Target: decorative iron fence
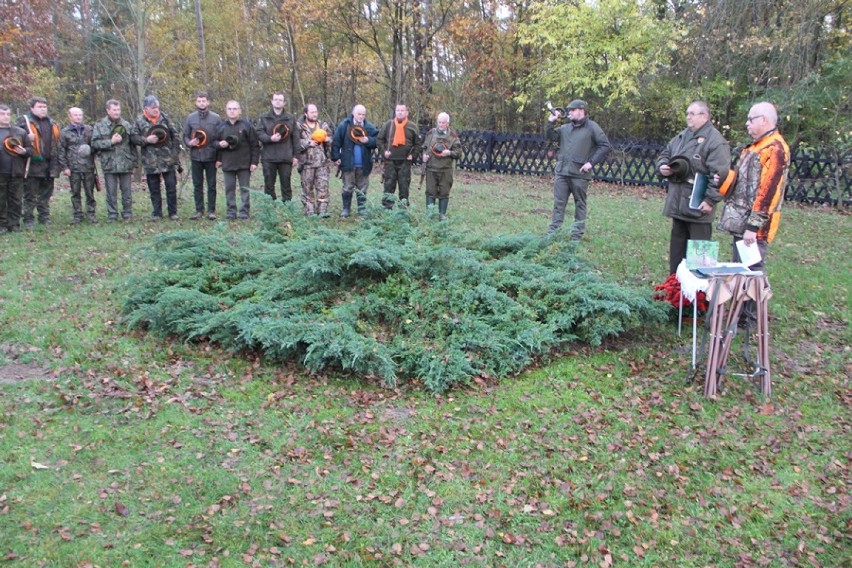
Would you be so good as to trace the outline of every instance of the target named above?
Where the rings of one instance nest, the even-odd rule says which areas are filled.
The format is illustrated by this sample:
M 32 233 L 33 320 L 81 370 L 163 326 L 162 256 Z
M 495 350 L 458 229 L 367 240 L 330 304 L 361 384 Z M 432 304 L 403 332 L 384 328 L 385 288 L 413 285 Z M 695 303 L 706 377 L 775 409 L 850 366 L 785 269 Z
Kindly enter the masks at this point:
M 543 135 L 503 133 L 480 131 L 464 131 L 459 133 L 465 151 L 457 166 L 467 170 L 513 174 L 546 175 L 552 173 L 558 151 L 557 145 L 547 141 Z M 800 149 L 794 152 L 785 199 L 800 202 L 850 206 L 852 202 L 852 151 L 840 155 L 828 151 Z M 613 141 L 613 148 L 606 160 L 595 167 L 594 178 L 601 181 L 632 185 L 647 185 L 664 186 L 665 182 L 656 175 L 655 160 L 666 144 L 632 140 Z M 734 164 L 739 153 L 735 152 Z

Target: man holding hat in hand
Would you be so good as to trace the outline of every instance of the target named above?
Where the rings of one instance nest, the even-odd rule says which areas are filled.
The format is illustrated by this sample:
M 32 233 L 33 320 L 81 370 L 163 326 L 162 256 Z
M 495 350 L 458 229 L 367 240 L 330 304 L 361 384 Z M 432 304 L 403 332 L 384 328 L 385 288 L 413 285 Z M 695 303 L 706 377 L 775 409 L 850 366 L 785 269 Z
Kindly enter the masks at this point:
M 669 271 L 672 275 L 686 255 L 688 240 L 710 240 L 712 235 L 712 224 L 715 214 L 715 205 L 722 200 L 718 182 L 713 179 L 717 175 L 724 181 L 731 164 L 731 155 L 729 145 L 710 120 L 709 106 L 704 101 L 694 101 L 686 111 L 687 127 L 670 141 L 657 160 L 657 171 L 668 180 L 668 191 L 664 208 L 664 215 L 673 219 L 670 240 Z M 705 174 L 708 178 L 707 190 L 703 200 L 695 210 L 689 206 L 696 173 Z
M 83 110 L 77 107 L 71 107 L 68 111 L 69 124 L 61 130 L 60 134 L 58 158 L 62 173 L 69 177 L 71 192 L 72 214 L 72 224 L 78 224 L 83 220 L 82 194 L 85 193 L 87 218 L 90 223 L 96 223 L 96 202 L 94 194 L 96 172 L 95 168 L 94 153 L 91 148 L 91 143 L 93 132 L 92 127 L 83 123 Z
M 610 144 L 606 135 L 598 124 L 588 118 L 586 101 L 575 99 L 565 108 L 569 121 L 562 125 L 558 125 L 559 112 L 554 112 L 548 117 L 549 127 L 547 131 L 547 140 L 559 142 L 559 153 L 554 172 L 554 205 L 548 233 L 553 233 L 562 226 L 569 195 L 573 196 L 575 203 L 574 221 L 571 231 L 571 240 L 580 240 L 585 232 L 587 192 L 593 166 L 602 161 L 610 151 Z
M 165 185 L 166 199 L 169 218 L 178 221 L 177 204 L 177 183 L 176 168 L 182 172 L 180 161 L 180 143 L 178 130 L 167 115 L 160 110 L 160 103 L 154 95 L 144 97 L 142 114 L 137 117 L 135 125 L 135 132 L 141 141 L 141 156 L 152 206 L 151 221 L 158 221 L 163 217 L 161 182 Z

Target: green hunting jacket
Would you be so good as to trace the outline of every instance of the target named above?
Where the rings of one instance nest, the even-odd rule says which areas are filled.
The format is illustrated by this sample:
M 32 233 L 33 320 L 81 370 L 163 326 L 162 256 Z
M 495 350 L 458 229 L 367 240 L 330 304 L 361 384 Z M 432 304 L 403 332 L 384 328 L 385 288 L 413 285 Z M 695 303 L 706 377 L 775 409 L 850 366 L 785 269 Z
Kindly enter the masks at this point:
M 107 115 L 93 126 L 92 146 L 98 153 L 103 171 L 110 174 L 131 173 L 137 162 L 136 147 L 140 145 L 140 138 L 133 132 L 134 128 L 130 122 L 121 118 L 114 124 Z M 119 144 L 113 145 L 111 141 L 111 130 L 118 124 L 122 125 L 127 133 Z
M 60 136 L 58 157 L 61 170 L 68 169 L 72 172 L 92 172 L 95 168 L 94 156 L 96 151 L 91 148 L 93 130 L 92 126 L 83 124 L 77 126 L 70 124 L 62 129 Z M 90 147 L 86 153 L 86 146 Z
M 138 115 L 134 127 L 134 132 L 139 138 L 141 145 L 142 164 L 146 174 L 157 174 L 167 172 L 175 168 L 179 161 L 180 155 L 180 133 L 168 116 L 161 111 L 157 124 L 167 127 L 169 134 L 168 138 L 164 143 L 151 144 L 147 142 L 146 138 L 151 127 L 155 125 L 143 114 Z

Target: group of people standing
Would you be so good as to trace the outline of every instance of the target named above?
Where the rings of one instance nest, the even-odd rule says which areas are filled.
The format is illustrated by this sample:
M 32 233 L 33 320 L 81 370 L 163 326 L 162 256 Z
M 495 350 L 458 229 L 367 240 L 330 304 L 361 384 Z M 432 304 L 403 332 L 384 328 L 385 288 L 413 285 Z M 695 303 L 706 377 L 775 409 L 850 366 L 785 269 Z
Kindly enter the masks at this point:
M 102 190 L 94 160 L 97 155 L 103 172 L 108 221 L 131 220 L 133 216 L 131 178 L 139 151 L 151 202 L 151 220 L 179 219 L 177 207 L 177 174 L 183 171 L 181 152 L 188 148 L 195 209 L 192 219 L 216 219 L 217 169 L 223 172 L 227 220 L 250 218 L 250 176 L 262 162 L 265 194 L 276 200 L 276 181 L 283 201 L 292 201 L 291 176 L 295 167 L 301 176 L 301 201 L 305 215 L 328 216 L 330 168 L 335 164 L 343 180 L 341 216 L 350 217 L 354 195 L 358 214 L 364 215 L 374 149 L 385 161 L 382 205 L 387 208 L 408 205 L 412 165 L 423 157 L 428 204 L 436 205 L 442 220 L 446 216 L 454 162 L 462 156 L 460 138 L 449 126 L 449 115 L 442 113 L 437 117 L 438 126 L 423 139 L 417 127 L 408 121 L 408 107 L 396 104 L 394 116 L 378 129 L 366 119 L 366 107 L 359 105 L 334 129 L 320 119 L 316 104 L 306 104 L 299 119 L 287 111 L 284 92 L 273 93 L 269 110 L 252 123 L 243 118 L 239 101 L 227 101 L 224 119 L 210 109 L 210 96 L 204 91 L 195 94 L 195 111 L 188 116 L 181 130 L 162 110 L 156 96 L 144 97 L 141 114 L 132 123 L 122 117 L 121 102 L 112 99 L 106 102 L 106 116 L 91 126 L 83 123 L 83 111 L 75 107 L 68 110 L 68 125 L 62 129 L 48 114 L 47 100 L 38 96 L 30 100 L 30 110 L 13 126 L 9 106 L 0 105 L 0 136 L 5 148 L 0 154 L 0 232 L 15 231 L 32 227 L 35 223 L 50 224 L 50 205 L 55 179 L 62 173 L 70 179 L 73 223 L 97 222 L 95 190 Z
M 746 246 L 757 246 L 761 260 L 749 268 L 756 270 L 764 269 L 769 244 L 777 233 L 791 156 L 789 146 L 778 131 L 778 115 L 775 106 L 768 102 L 758 102 L 751 107 L 745 125 L 752 142 L 742 149 L 735 170 L 731 170 L 731 153 L 729 144 L 712 123 L 709 105 L 703 101 L 694 101 L 686 109 L 686 128 L 671 140 L 657 160 L 657 172 L 668 180 L 668 191 L 663 214 L 672 219 L 670 239 L 669 270 L 673 274 L 686 256 L 688 240 L 711 240 L 716 205 L 725 201 L 717 228 L 733 236 L 732 262 L 741 262 L 737 242 L 743 241 Z M 691 203 L 697 175 L 704 175 L 707 179 L 706 193 L 699 203 Z
M 712 123 L 709 104 L 695 100 L 686 110 L 686 128 L 670 141 L 656 162 L 657 172 L 669 182 L 663 214 L 672 219 L 669 258 L 670 273 L 674 273 L 686 256 L 688 240 L 711 240 L 716 204 L 726 201 L 717 227 L 733 236 L 733 262 L 740 262 L 740 255 L 736 243 L 741 240 L 748 246 L 757 245 L 762 260 L 750 267 L 756 270 L 763 269 L 769 245 L 777 232 L 790 162 L 790 149 L 777 129 L 778 117 L 776 108 L 770 102 L 760 102 L 752 106 L 746 121 L 746 129 L 753 141 L 742 150 L 735 170 L 731 170 L 732 158 L 729 144 Z M 592 168 L 606 157 L 610 149 L 610 142 L 600 126 L 588 117 L 586 101 L 577 98 L 564 108 L 553 108 L 548 119 L 547 139 L 558 143 L 558 156 L 554 171 L 554 203 L 549 232 L 557 231 L 562 225 L 568 198 L 573 196 L 575 204 L 571 238 L 579 241 L 586 231 L 587 194 Z M 698 203 L 692 202 L 695 179 L 699 174 L 707 177 L 706 193 Z

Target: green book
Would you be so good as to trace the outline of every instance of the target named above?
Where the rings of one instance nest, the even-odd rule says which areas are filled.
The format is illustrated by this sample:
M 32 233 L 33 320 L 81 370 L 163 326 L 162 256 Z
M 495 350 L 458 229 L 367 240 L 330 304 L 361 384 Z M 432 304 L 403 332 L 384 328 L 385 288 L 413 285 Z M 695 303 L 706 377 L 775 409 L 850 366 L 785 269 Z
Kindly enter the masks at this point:
M 701 268 L 714 267 L 718 265 L 719 243 L 715 241 L 697 240 L 688 240 L 687 244 L 686 263 L 689 270 Z

